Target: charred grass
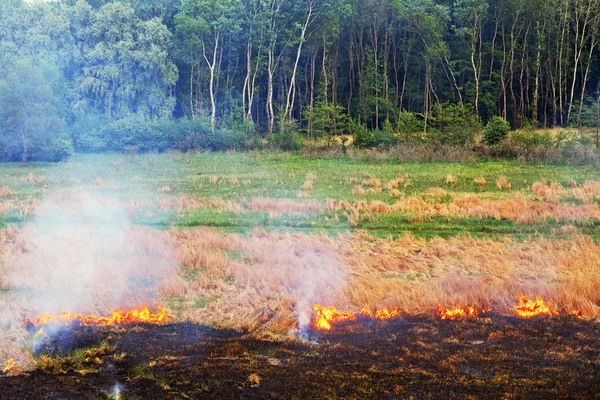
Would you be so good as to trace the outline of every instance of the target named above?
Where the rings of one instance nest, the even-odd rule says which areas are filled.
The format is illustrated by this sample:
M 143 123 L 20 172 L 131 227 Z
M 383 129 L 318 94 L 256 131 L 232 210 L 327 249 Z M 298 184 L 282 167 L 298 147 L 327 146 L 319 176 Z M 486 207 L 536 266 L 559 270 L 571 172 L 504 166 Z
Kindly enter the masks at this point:
M 98 370 L 83 375 L 73 368 L 54 374 L 39 370 L 20 376 L 0 378 L 5 399 L 20 399 L 59 396 L 63 398 L 110 398 L 118 381 L 124 398 L 162 399 L 193 398 L 402 398 L 593 398 L 600 388 L 599 371 L 596 361 L 600 357 L 597 326 L 571 318 L 527 320 L 508 318 L 485 320 L 447 321 L 431 318 L 416 317 L 366 325 L 350 322 L 331 332 L 314 334 L 312 343 L 295 340 L 250 336 L 228 331 L 218 331 L 192 324 L 150 326 L 139 329 L 73 331 L 74 335 L 93 341 L 109 343 L 121 357 L 116 358 L 109 354 L 101 356 Z

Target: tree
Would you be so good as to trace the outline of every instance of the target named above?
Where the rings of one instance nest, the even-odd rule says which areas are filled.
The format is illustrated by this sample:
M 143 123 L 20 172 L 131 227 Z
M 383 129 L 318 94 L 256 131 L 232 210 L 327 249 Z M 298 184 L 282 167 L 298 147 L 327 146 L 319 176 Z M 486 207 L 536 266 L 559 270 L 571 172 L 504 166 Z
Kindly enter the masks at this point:
M 170 59 L 168 49 L 172 35 L 159 19 L 143 21 L 136 16 L 131 6 L 121 3 L 108 3 L 92 13 L 90 25 L 80 27 L 85 31 L 79 33 L 85 41 L 82 51 L 83 55 L 83 63 L 82 68 L 76 79 L 78 90 L 81 96 L 88 98 L 93 105 L 103 110 L 109 118 L 122 118 L 132 114 L 139 114 L 147 118 L 170 116 L 175 105 L 175 99 L 171 94 L 178 77 L 177 68 Z
M 184 0 L 180 12 L 175 18 L 176 27 L 188 41 L 188 48 L 199 43 L 202 56 L 209 70 L 209 91 L 211 106 L 210 120 L 212 130 L 215 131 L 216 121 L 216 106 L 215 81 L 219 76 L 224 44 L 229 38 L 236 37 L 241 28 L 241 20 L 238 13 L 241 4 L 239 0 Z
M 57 100 L 53 93 L 51 88 L 44 75 L 44 71 L 39 61 L 28 57 L 23 57 L 15 60 L 0 71 L 0 132 L 0 148 L 4 151 L 3 158 L 12 160 L 19 152 L 23 168 L 25 167 L 30 156 L 46 148 L 55 140 L 64 135 L 65 129 L 64 121 L 58 115 L 56 106 Z

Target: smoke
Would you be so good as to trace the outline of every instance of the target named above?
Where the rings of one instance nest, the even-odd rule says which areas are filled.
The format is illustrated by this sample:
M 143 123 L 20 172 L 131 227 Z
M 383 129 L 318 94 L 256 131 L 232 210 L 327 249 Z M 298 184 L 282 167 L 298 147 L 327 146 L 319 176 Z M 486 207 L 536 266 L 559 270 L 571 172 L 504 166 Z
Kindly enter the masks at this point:
M 173 251 L 167 237 L 161 237 L 160 231 L 151 233 L 143 228 L 132 226 L 118 198 L 98 197 L 78 192 L 66 192 L 47 197 L 40 206 L 34 222 L 24 228 L 22 233 L 27 239 L 27 251 L 9 265 L 4 285 L 12 289 L 25 290 L 29 293 L 28 299 L 31 312 L 57 313 L 64 309 L 73 312 L 95 312 L 106 313 L 110 307 L 138 307 L 141 302 L 152 303 L 157 295 L 157 284 L 162 277 L 169 275 L 175 266 Z
M 69 189 L 56 192 L 45 197 L 36 211 L 36 216 L 19 230 L 15 228 L 10 237 L 0 238 L 0 277 L 0 361 L 8 357 L 16 357 L 21 365 L 25 365 L 32 360 L 26 348 L 34 348 L 21 326 L 25 317 L 34 317 L 42 313 L 57 314 L 63 311 L 86 314 L 107 315 L 111 309 L 122 309 L 138 308 L 143 302 L 151 308 L 156 305 L 161 282 L 175 274 L 176 264 L 175 247 L 168 233 L 135 225 L 130 219 L 131 205 L 109 190 L 81 191 Z

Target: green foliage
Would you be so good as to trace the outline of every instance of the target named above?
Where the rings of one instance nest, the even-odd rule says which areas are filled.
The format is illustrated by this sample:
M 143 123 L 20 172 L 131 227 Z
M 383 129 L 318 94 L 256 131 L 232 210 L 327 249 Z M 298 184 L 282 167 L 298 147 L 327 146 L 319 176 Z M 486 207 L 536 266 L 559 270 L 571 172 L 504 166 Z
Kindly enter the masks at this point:
M 365 126 L 354 120 L 350 120 L 350 132 L 352 135 L 354 140 L 353 141 L 354 146 L 361 148 L 365 148 L 374 147 L 375 144 L 374 137 L 375 136 L 374 131 L 368 130 Z
M 483 131 L 483 139 L 486 144 L 490 146 L 496 145 L 503 141 L 507 136 L 510 130 L 510 125 L 507 121 L 502 118 L 498 116 L 494 116 L 486 125 Z
M 45 150 L 47 146 L 51 145 L 54 139 L 65 134 L 65 123 L 60 117 L 56 106 L 57 100 L 45 75 L 44 65 L 39 63 L 31 57 L 21 57 L 13 60 L 0 70 L 0 149 L 3 153 L 1 158 L 9 160 L 22 159 L 24 164 L 32 156 Z
M 397 122 L 397 130 L 402 140 L 407 142 L 418 141 L 421 139 L 420 134 L 423 130 L 423 122 L 418 119 L 414 113 L 405 111 L 402 111 L 399 115 Z
M 437 104 L 434 108 L 431 120 L 432 130 L 428 139 L 440 144 L 465 145 L 474 143 L 475 135 L 481 128 L 481 124 L 479 118 L 472 109 L 466 106 L 464 108 L 457 104 L 446 103 L 442 104 Z
M 73 155 L 74 151 L 73 145 L 71 140 L 63 139 L 58 139 L 54 141 L 51 150 L 53 162 L 57 162 L 64 161 L 68 159 Z
M 307 126 L 306 130 L 309 135 L 319 138 L 320 137 L 325 137 L 329 139 L 334 136 L 343 133 L 347 130 L 349 119 L 345 112 L 343 107 L 339 105 L 335 106 L 329 103 L 317 102 L 312 111 L 308 107 L 304 112 L 304 116 L 307 121 Z

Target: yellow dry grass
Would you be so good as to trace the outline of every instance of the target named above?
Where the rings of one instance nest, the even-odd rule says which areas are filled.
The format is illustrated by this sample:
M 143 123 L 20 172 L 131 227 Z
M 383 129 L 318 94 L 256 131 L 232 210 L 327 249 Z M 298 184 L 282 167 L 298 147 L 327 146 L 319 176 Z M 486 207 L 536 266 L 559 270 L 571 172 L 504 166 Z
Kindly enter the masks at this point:
M 479 177 L 475 178 L 474 179 L 474 184 L 480 186 L 485 186 L 487 182 L 486 183 L 486 179 L 482 176 Z
M 559 310 L 581 309 L 588 318 L 599 317 L 600 292 L 594 289 L 600 282 L 600 246 L 583 237 L 562 241 L 532 239 L 522 242 L 505 239 L 478 239 L 463 237 L 427 241 L 406 235 L 396 240 L 378 239 L 365 234 L 345 235 L 334 238 L 316 235 L 269 233 L 257 230 L 247 236 L 225 235 L 204 228 L 198 232 L 173 232 L 179 244 L 179 258 L 182 266 L 202 271 L 196 283 L 192 282 L 187 296 L 206 295 L 215 300 L 207 308 L 186 310 L 186 318 L 198 321 L 214 320 L 218 326 L 284 332 L 296 326 L 299 318 L 297 305 L 301 303 L 324 302 L 322 297 L 328 297 L 328 303 L 349 311 L 357 311 L 363 308 L 397 307 L 410 314 L 433 313 L 438 305 L 472 304 L 478 307 L 491 307 L 494 311 L 510 314 L 518 294 L 539 295 Z M 304 279 L 312 280 L 310 273 L 320 274 L 314 283 L 323 290 L 305 292 L 303 286 Z M 241 258 L 228 258 L 231 249 L 246 254 Z M 380 203 L 371 203 L 368 207 L 380 207 Z
M 352 191 L 352 194 L 355 195 L 362 195 L 366 194 L 366 190 L 361 186 L 359 185 L 355 185 Z
M 13 195 L 13 193 L 9 187 L 7 186 L 2 186 L 4 187 L 0 187 L 0 197 L 8 197 Z
M 286 332 L 311 316 L 310 308 L 314 302 L 336 305 L 340 309 L 357 312 L 361 308 L 397 307 L 410 314 L 433 313 L 438 305 L 470 304 L 510 314 L 519 292 L 532 297 L 538 295 L 559 310 L 581 309 L 588 319 L 600 316 L 600 246 L 588 238 L 576 236 L 567 240 L 530 239 L 523 242 L 506 239 L 478 239 L 467 237 L 426 240 L 406 235 L 396 240 L 375 238 L 365 234 L 330 236 L 315 234 L 268 233 L 259 229 L 246 235 L 226 234 L 210 229 L 163 232 L 147 228 L 131 228 L 126 231 L 132 240 L 121 250 L 126 253 L 142 254 L 152 248 L 152 254 L 137 260 L 133 270 L 143 276 L 159 274 L 158 291 L 162 297 L 181 297 L 185 306 L 179 315 L 182 319 L 229 328 Z M 31 276 L 31 268 L 43 261 L 37 252 L 31 253 L 33 230 L 10 227 L 0 230 L 0 287 L 8 293 L 25 285 L 35 290 L 44 286 Z M 95 308 L 105 307 L 116 279 L 120 282 L 119 265 L 107 265 L 95 282 L 101 289 Z M 331 199 L 327 208 L 356 212 L 386 212 L 390 206 L 380 202 L 358 202 L 352 206 Z M 171 256 L 172 248 L 180 270 L 162 270 L 157 263 Z M 0 359 L 9 352 L 4 334 L 0 348 Z M 197 308 L 195 300 L 200 297 L 210 300 L 205 307 Z M 76 256 L 86 249 L 65 249 Z M 574 229 L 566 227 L 563 233 L 574 234 Z M 134 300 L 141 293 L 130 293 Z M 184 271 L 197 271 L 192 276 Z
M 21 216 L 34 215 L 36 214 L 38 206 L 40 205 L 40 201 L 37 199 L 29 198 L 22 200 L 8 200 L 0 202 L 0 214 L 6 214 L 11 212 L 15 212 L 16 214 Z
M 194 197 L 188 198 L 184 196 L 173 196 L 159 200 L 159 207 L 163 209 L 174 209 L 180 212 L 193 210 L 202 207 L 209 207 L 214 208 L 218 211 L 230 211 L 236 213 L 244 212 L 244 208 L 237 202 L 230 200 L 225 200 L 221 198 L 210 198 Z
M 448 192 L 445 189 L 437 187 L 430 187 L 425 193 L 425 195 L 429 196 L 438 197 L 443 197 L 448 196 Z
M 453 185 L 457 183 L 458 179 L 457 177 L 450 174 L 448 174 L 445 179 L 445 183 L 448 185 Z
M 158 190 L 158 192 L 163 193 L 170 193 L 171 191 L 171 189 L 169 185 L 167 185 L 160 187 Z
M 40 176 L 32 172 L 31 172 L 26 176 L 21 178 L 21 181 L 31 183 L 43 183 L 45 182 L 45 178 L 44 176 Z
M 372 177 L 368 179 L 362 181 L 362 185 L 364 186 L 368 186 L 377 187 L 381 186 L 381 182 L 379 179 Z
M 507 190 L 511 189 L 511 185 L 506 178 L 506 177 L 501 175 L 500 177 L 499 175 L 495 183 L 496 187 L 501 191 L 506 189 Z
M 309 190 L 313 189 L 313 181 L 311 180 L 306 180 L 300 188 L 302 190 Z
M 400 197 L 402 194 L 403 193 L 396 189 L 393 189 L 389 191 L 390 197 L 395 198 Z
M 290 212 L 299 212 L 322 211 L 323 207 L 321 203 L 316 201 L 308 201 L 300 202 L 290 199 L 278 199 L 259 196 L 251 199 L 246 208 L 252 211 L 272 211 L 289 213 Z

